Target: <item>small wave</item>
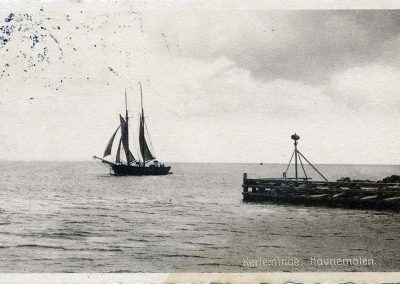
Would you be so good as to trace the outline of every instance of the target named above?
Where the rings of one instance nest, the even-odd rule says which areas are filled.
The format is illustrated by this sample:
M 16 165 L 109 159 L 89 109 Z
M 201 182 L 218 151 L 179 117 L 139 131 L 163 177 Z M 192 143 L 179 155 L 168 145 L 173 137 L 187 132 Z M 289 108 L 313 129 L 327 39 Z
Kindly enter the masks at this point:
M 146 239 L 130 239 L 130 238 L 126 240 L 130 241 L 143 242 L 152 242 L 150 240 Z
M 115 210 L 110 208 L 104 207 L 94 207 L 93 210 L 102 210 L 109 211 L 113 211 Z
M 116 218 L 117 218 L 119 217 L 115 215 L 101 214 L 94 214 L 91 216 L 101 217 Z
M 85 237 L 93 236 L 94 234 L 90 232 L 82 231 L 73 231 L 69 232 L 60 232 L 50 233 L 46 233 L 34 234 L 37 236 L 45 238 L 68 239 L 84 238 Z
M 315 238 L 315 236 L 309 235 L 299 235 L 299 237 L 304 238 Z
M 119 248 L 80 248 L 82 249 L 78 249 L 76 250 L 83 251 L 90 251 L 107 252 L 122 252 L 124 251 Z
M 225 246 L 217 246 L 213 245 L 209 247 L 212 249 L 230 249 L 233 247 Z
M 139 213 L 153 215 L 158 214 L 156 212 L 152 212 L 140 211 L 132 210 L 134 211 L 128 211 L 131 212 Z
M 79 260 L 86 261 L 94 261 L 94 260 L 93 258 L 79 257 L 68 257 L 64 259 L 69 260 L 74 260 L 81 261 Z
M 243 231 L 230 229 L 230 232 L 237 233 L 243 233 L 243 234 L 247 232 Z
M 61 246 L 39 245 L 41 244 L 23 244 L 14 246 L 16 248 L 29 248 L 48 249 L 62 250 L 69 251 L 94 251 L 105 252 L 103 251 L 112 252 L 121 252 L 123 251 L 119 248 L 68 248 Z
M 20 248 L 36 248 L 53 249 L 66 250 L 70 250 L 62 246 L 51 246 L 47 245 L 31 244 L 20 244 L 22 245 L 17 245 L 13 247 Z
M 188 244 L 199 245 L 203 245 L 210 246 L 215 245 L 210 243 L 195 242 L 187 241 L 182 243 Z
M 72 220 L 74 221 L 64 221 L 64 224 L 92 224 L 96 222 L 83 220 L 78 221 Z
M 228 225 L 226 223 L 222 222 L 207 222 L 204 224 L 211 225 Z
M 207 257 L 198 255 L 194 255 L 180 254 L 162 254 L 158 256 L 165 257 L 175 257 L 192 258 L 209 258 Z
M 200 263 L 195 265 L 202 266 L 222 266 L 225 264 L 217 263 L 213 262 L 215 263 Z
M 350 248 L 351 251 L 365 251 L 365 249 L 363 248 Z
M 77 206 L 65 207 L 65 206 L 62 208 L 70 209 L 79 210 L 83 209 L 84 210 L 89 210 L 92 208 L 85 206 Z
M 112 231 L 117 232 L 129 232 L 129 230 L 125 229 L 115 229 Z
M 218 230 L 231 233 L 235 233 L 229 228 L 221 228 Z
M 208 232 L 203 235 L 205 236 L 223 236 L 223 234 L 219 233 Z M 196 230 L 192 230 L 197 232 L 200 231 L 205 231 L 202 229 L 194 229 Z
M 151 237 L 156 238 L 169 238 L 172 236 L 164 235 L 154 235 Z
M 32 261 L 54 261 L 54 259 L 52 258 L 33 258 Z

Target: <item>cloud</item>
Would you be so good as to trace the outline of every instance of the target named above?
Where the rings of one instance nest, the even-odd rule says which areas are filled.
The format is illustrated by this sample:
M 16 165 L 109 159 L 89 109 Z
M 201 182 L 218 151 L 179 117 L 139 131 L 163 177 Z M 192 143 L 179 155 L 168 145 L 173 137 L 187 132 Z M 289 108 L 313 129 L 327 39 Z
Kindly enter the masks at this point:
M 364 111 L 368 111 L 372 113 L 391 112 L 397 114 L 400 108 L 400 68 L 379 64 L 372 64 L 364 66 L 349 68 L 343 72 L 333 75 L 326 90 L 327 94 L 337 101 L 339 104 L 354 110 Z
M 398 39 L 400 30 L 400 12 L 396 10 L 380 10 L 368 11 L 364 10 L 288 11 L 242 10 L 233 11 L 220 10 L 188 10 L 184 11 L 164 11 L 146 16 L 150 34 L 156 39 L 160 38 L 157 34 L 164 34 L 175 52 L 180 55 L 197 58 L 203 60 L 213 60 L 220 57 L 224 57 L 236 63 L 240 67 L 250 71 L 252 76 L 267 81 L 279 78 L 283 79 L 304 81 L 315 84 L 325 83 L 331 74 L 362 64 L 381 62 L 393 65 L 399 65 L 399 60 L 390 56 L 399 53 Z M 157 42 L 162 46 L 166 43 L 161 39 Z
M 169 57 L 168 63 L 160 62 L 156 56 L 146 61 L 146 73 L 151 75 L 152 81 L 144 84 L 144 91 L 150 93 L 145 102 L 151 105 L 162 105 L 167 114 L 174 114 L 177 118 L 206 117 L 241 116 L 256 113 L 263 113 L 274 119 L 285 117 L 295 117 L 311 113 L 316 105 L 328 103 L 331 98 L 321 95 L 322 87 L 309 85 L 300 82 L 278 79 L 268 82 L 252 77 L 249 71 L 238 66 L 232 61 L 223 57 L 210 61 L 204 61 L 193 58 L 189 59 L 180 57 Z

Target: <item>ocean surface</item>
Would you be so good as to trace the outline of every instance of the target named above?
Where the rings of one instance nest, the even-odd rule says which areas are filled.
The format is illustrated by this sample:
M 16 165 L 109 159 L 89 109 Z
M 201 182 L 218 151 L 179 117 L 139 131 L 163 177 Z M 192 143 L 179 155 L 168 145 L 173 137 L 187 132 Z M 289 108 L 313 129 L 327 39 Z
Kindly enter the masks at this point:
M 242 202 L 241 187 L 243 172 L 248 172 L 250 177 L 280 177 L 287 166 L 279 164 L 200 164 L 178 163 L 172 164 L 173 175 L 154 177 L 116 177 L 108 175 L 108 169 L 96 162 L 0 162 L 0 272 L 246 272 L 271 271 L 400 271 L 400 214 L 374 211 L 285 206 L 269 204 L 249 204 Z M 400 166 L 318 165 L 319 169 L 331 180 L 346 176 L 356 179 L 367 179 L 376 180 L 400 172 Z M 319 259 L 356 258 L 374 259 L 374 265 L 319 265 L 311 263 L 311 258 Z M 298 259 L 300 265 L 262 265 L 250 266 L 249 260 L 261 258 L 268 260 L 283 260 Z

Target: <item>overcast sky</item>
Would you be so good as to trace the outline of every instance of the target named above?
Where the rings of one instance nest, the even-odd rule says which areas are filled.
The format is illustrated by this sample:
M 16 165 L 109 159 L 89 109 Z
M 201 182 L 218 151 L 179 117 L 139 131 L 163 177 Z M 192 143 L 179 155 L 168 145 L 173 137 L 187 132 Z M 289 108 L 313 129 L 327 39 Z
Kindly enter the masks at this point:
M 137 127 L 139 96 L 138 80 L 143 82 L 145 111 L 152 142 L 157 156 L 161 161 L 214 162 L 288 162 L 293 146 L 289 136 L 295 132 L 301 135 L 299 149 L 314 163 L 338 163 L 399 164 L 400 157 L 400 10 L 326 10 L 200 9 L 191 7 L 167 9 L 138 2 L 94 2 L 64 1 L 62 5 L 48 2 L 26 5 L 16 2 L 8 2 L 0 7 L 0 160 L 89 160 L 92 155 L 101 155 L 118 122 L 118 114 L 124 112 L 124 87 L 127 89 L 134 131 Z

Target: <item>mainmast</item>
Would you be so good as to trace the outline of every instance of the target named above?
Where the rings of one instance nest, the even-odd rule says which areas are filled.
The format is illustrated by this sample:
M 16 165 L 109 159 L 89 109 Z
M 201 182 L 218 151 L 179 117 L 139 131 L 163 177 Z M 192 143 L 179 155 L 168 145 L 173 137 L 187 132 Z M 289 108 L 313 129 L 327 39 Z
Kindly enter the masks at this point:
M 143 104 L 142 89 L 142 85 L 140 80 L 138 83 L 140 87 L 141 104 L 141 117 L 140 125 L 141 131 L 143 128 L 143 136 L 144 134 L 144 115 Z M 144 167 L 146 163 L 145 158 L 141 149 L 143 162 Z M 142 143 L 140 140 L 140 147 L 142 150 Z
M 146 128 L 144 116 L 143 103 L 142 85 L 140 81 L 139 82 L 140 87 L 141 103 L 141 112 L 140 119 L 139 138 L 139 142 L 140 150 L 143 161 L 143 166 L 145 166 L 146 162 L 149 161 L 154 160 L 155 158 L 153 154 L 151 152 L 146 141 L 145 134 L 145 128 Z
M 142 90 L 142 85 L 140 81 L 139 82 L 140 88 L 141 102 L 141 113 L 143 120 L 144 118 L 143 103 Z
M 126 116 L 125 118 L 127 127 L 126 128 L 126 147 L 127 145 L 126 153 L 130 153 L 129 144 L 129 124 L 128 119 L 129 121 L 128 113 L 127 100 L 127 96 L 126 87 L 125 90 L 125 100 L 126 112 Z M 127 156 L 127 163 L 129 166 L 130 162 L 130 158 L 131 157 Z

